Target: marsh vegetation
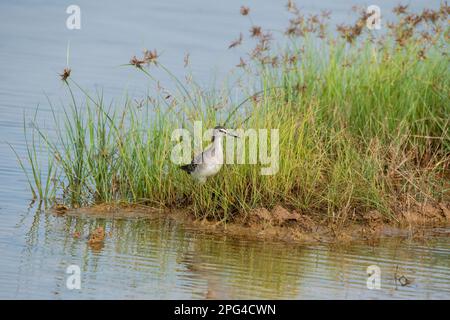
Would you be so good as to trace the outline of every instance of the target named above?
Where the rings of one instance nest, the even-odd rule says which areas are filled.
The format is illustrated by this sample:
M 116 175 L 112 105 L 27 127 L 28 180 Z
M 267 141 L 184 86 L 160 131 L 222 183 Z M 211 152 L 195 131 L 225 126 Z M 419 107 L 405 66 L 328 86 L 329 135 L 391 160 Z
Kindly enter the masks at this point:
M 24 125 L 28 151 L 27 160 L 19 162 L 27 175 L 33 197 L 51 206 L 56 203 L 74 207 L 102 204 L 137 204 L 161 208 L 186 208 L 198 218 L 229 221 L 256 208 L 271 208 L 280 205 L 290 210 L 336 223 L 342 223 L 355 216 L 377 211 L 386 219 L 394 221 L 398 212 L 422 205 L 448 202 L 450 151 L 449 129 L 450 113 L 449 89 L 450 85 L 448 46 L 449 39 L 448 16 L 450 9 L 445 3 L 436 10 L 428 9 L 415 13 L 403 6 L 395 7 L 397 21 L 387 24 L 384 31 L 376 33 L 366 28 L 367 15 L 363 9 L 354 24 L 330 27 L 329 12 L 305 16 L 290 0 L 287 7 L 291 15 L 287 28 L 278 32 L 266 30 L 251 19 L 251 9 L 242 7 L 240 12 L 244 19 L 249 19 L 249 31 L 241 34 L 229 46 L 233 51 L 244 41 L 254 42 L 254 49 L 238 61 L 241 80 L 235 89 L 227 87 L 209 91 L 202 88 L 191 78 L 178 79 L 160 62 L 157 50 L 146 50 L 141 57 L 132 57 L 127 67 L 136 69 L 138 75 L 154 81 L 155 91 L 141 102 L 129 96 L 123 106 L 106 104 L 100 94 L 93 94 L 80 86 L 68 68 L 60 75 L 71 98 L 64 107 L 62 113 L 57 113 L 49 99 L 58 139 L 52 139 L 37 123 L 31 129 Z M 197 185 L 169 159 L 174 143 L 170 136 L 176 128 L 192 128 L 192 122 L 202 120 L 206 130 L 220 124 L 233 128 L 279 128 L 279 171 L 274 175 L 260 175 L 260 165 L 226 165 L 217 176 L 203 185 Z M 155 67 L 165 71 L 173 81 L 173 89 L 162 88 L 151 72 Z M 43 170 L 37 156 L 39 152 L 48 152 L 48 163 Z M 228 95 L 231 90 L 239 90 L 243 97 L 242 101 L 232 101 Z M 80 92 L 85 99 L 77 98 Z

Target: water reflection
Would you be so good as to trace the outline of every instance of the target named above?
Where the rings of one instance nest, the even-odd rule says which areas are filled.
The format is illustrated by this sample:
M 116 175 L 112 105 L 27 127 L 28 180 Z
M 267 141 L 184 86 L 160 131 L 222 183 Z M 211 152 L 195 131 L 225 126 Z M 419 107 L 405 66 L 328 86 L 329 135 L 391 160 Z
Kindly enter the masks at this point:
M 304 245 L 275 242 L 254 241 L 226 236 L 208 234 L 196 229 L 187 228 L 175 220 L 159 216 L 154 218 L 118 219 L 83 216 L 66 216 L 58 217 L 38 210 L 33 215 L 31 226 L 26 233 L 24 247 L 17 262 L 6 257 L 1 268 L 11 271 L 1 274 L 1 297 L 40 298 L 149 298 L 186 299 L 197 298 L 220 299 L 270 298 L 281 299 L 336 298 L 450 298 L 450 268 L 448 256 L 450 249 L 446 238 L 439 239 L 430 246 L 412 243 L 408 240 L 397 238 L 382 242 L 380 246 L 373 247 L 361 244 L 344 247 L 332 247 L 320 245 Z M 382 269 L 382 290 L 368 290 L 366 286 L 366 267 L 375 264 Z M 66 285 L 66 267 L 72 264 L 80 265 L 82 290 L 67 290 Z M 92 247 L 88 243 L 89 232 L 102 226 L 107 234 L 101 246 Z M 412 279 L 412 283 L 402 286 L 395 278 L 396 273 Z M 78 232 L 81 237 L 73 237 Z

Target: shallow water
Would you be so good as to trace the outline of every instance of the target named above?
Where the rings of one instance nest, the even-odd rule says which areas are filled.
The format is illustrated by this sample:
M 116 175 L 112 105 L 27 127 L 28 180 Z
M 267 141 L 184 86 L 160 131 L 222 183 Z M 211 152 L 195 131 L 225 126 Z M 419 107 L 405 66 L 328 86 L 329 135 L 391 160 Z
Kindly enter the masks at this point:
M 76 1 L 82 12 L 82 30 L 68 31 L 65 26 L 67 2 L 45 0 L 35 4 L 23 1 L 0 2 L 0 298 L 203 298 L 410 298 L 435 299 L 450 298 L 449 237 L 441 237 L 426 245 L 399 239 L 386 240 L 378 247 L 372 248 L 363 244 L 342 248 L 253 241 L 208 235 L 198 230 L 188 229 L 171 219 L 134 219 L 116 220 L 85 217 L 56 217 L 28 206 L 31 199 L 26 180 L 6 142 L 12 143 L 21 156 L 25 155 L 23 132 L 23 112 L 28 126 L 36 106 L 40 106 L 38 121 L 41 127 L 47 127 L 50 115 L 45 93 L 53 100 L 58 110 L 60 100 L 68 101 L 58 76 L 66 64 L 66 48 L 70 41 L 70 65 L 74 79 L 90 91 L 103 90 L 106 99 L 121 98 L 126 90 L 131 97 L 138 99 L 146 96 L 149 83 L 137 72 L 119 65 L 128 62 L 132 55 L 140 55 L 143 48 L 156 49 L 162 53 L 160 61 L 182 79 L 186 73 L 182 63 L 185 53 L 190 52 L 191 70 L 196 81 L 207 86 L 215 80 L 222 81 L 245 54 L 247 46 L 231 50 L 226 49 L 230 42 L 250 27 L 250 22 L 238 13 L 242 3 L 251 6 L 254 23 L 275 31 L 284 29 L 288 18 L 283 5 L 275 1 L 188 1 L 128 1 L 120 4 L 103 1 Z M 299 7 L 308 13 L 318 14 L 321 9 L 332 10 L 335 23 L 353 21 L 351 6 L 364 1 L 297 1 Z M 90 248 L 85 238 L 75 239 L 71 233 L 81 230 L 84 237 L 97 225 L 103 225 L 111 235 L 107 237 L 102 248 Z M 366 286 L 366 267 L 374 263 L 382 270 L 381 290 L 368 290 Z M 71 263 L 81 267 L 81 290 L 68 290 L 66 269 Z M 393 279 L 397 267 L 414 282 L 407 286 L 396 285 Z M 424 6 L 437 7 L 440 1 L 415 1 L 409 6 L 420 11 Z M 385 17 L 396 3 L 387 0 L 378 2 Z
M 175 220 L 166 218 L 104 219 L 88 217 L 58 217 L 40 212 L 20 216 L 20 221 L 10 239 L 3 239 L 2 262 L 2 271 L 0 298 L 45 298 L 56 299 L 73 298 L 180 299 L 203 298 L 244 299 L 259 298 L 308 299 L 312 298 L 367 299 L 448 299 L 450 295 L 450 267 L 448 238 L 436 238 L 431 244 L 421 244 L 413 243 L 406 239 L 392 239 L 383 241 L 380 246 L 372 247 L 364 244 L 334 247 L 315 245 L 290 244 L 278 242 L 252 241 L 234 237 L 208 234 L 196 229 L 190 229 Z M 65 286 L 69 276 L 66 272 L 68 265 L 78 265 L 81 271 L 81 289 L 70 290 Z M 377 265 L 381 271 L 381 290 L 371 290 L 367 288 L 367 268 L 371 265 Z M 88 245 L 87 240 L 89 231 L 99 226 L 104 227 L 107 235 L 104 242 L 98 246 Z M 397 274 L 398 279 L 402 274 L 413 282 L 405 287 L 394 280 Z M 76 232 L 82 234 L 78 239 L 72 235 Z

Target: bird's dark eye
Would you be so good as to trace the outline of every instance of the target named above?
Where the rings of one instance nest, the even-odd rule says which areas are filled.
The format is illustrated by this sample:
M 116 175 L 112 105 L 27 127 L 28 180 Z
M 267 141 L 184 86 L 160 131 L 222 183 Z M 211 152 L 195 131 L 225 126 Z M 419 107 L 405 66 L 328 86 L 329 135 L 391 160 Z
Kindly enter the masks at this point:
M 220 132 L 225 133 L 226 133 L 226 130 L 224 129 L 219 129 Z

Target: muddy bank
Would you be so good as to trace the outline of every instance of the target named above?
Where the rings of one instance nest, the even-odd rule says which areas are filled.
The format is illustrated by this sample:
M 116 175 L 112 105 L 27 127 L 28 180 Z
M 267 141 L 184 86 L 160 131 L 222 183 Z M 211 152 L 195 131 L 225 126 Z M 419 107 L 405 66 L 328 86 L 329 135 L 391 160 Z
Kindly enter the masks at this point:
M 420 241 L 427 241 L 436 236 L 442 237 L 450 236 L 450 232 L 447 227 L 450 226 L 450 203 L 436 203 L 411 206 L 406 210 L 400 210 L 392 217 L 387 218 L 377 211 L 371 211 L 364 214 L 354 214 L 343 222 L 335 223 L 329 218 L 318 215 L 310 215 L 302 214 L 294 210 L 289 210 L 279 204 L 271 210 L 260 208 L 254 209 L 246 214 L 239 215 L 232 220 L 225 222 L 202 219 L 195 219 L 188 210 L 178 210 L 160 209 L 137 205 L 100 205 L 76 209 L 71 209 L 59 205 L 51 210 L 55 215 L 66 215 L 122 219 L 172 219 L 188 228 L 194 228 L 201 232 L 211 233 L 243 238 L 292 242 L 335 243 L 344 243 L 362 240 L 374 245 L 383 237 L 406 237 Z
M 340 243 L 365 240 L 372 244 L 376 244 L 381 237 L 409 237 L 421 241 L 426 241 L 436 236 L 450 236 L 446 227 L 450 226 L 450 203 L 441 203 L 434 205 L 424 205 L 404 211 L 400 211 L 393 219 L 388 219 L 377 211 L 372 211 L 362 215 L 357 214 L 343 222 L 335 223 L 327 217 L 313 216 L 298 213 L 295 210 L 291 211 L 279 205 L 270 210 L 263 208 L 254 209 L 247 214 L 239 217 L 230 223 L 224 224 L 205 220 L 197 221 L 188 218 L 191 223 L 212 232 L 220 232 L 230 235 L 263 239 L 280 240 L 290 242 L 294 241 L 307 242 Z

